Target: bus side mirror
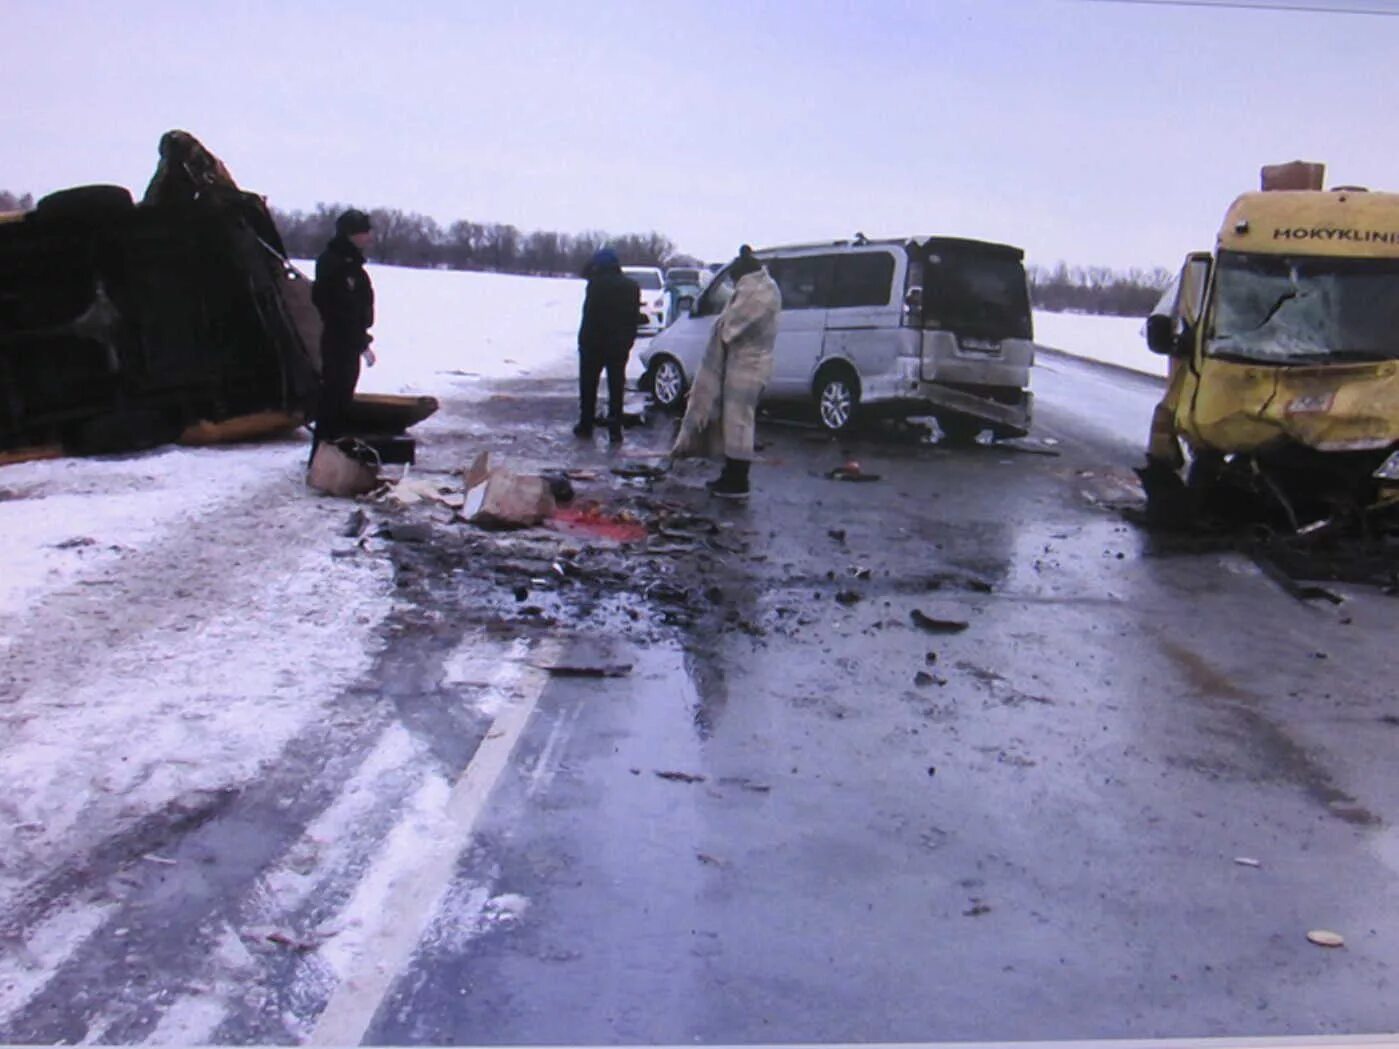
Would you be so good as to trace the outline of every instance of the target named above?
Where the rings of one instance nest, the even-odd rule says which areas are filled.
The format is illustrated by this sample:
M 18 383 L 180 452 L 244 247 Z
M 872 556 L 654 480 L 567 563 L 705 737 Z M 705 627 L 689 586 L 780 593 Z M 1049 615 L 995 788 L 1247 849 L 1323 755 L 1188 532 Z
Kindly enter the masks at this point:
M 1146 319 L 1146 339 L 1148 347 L 1153 353 L 1169 356 L 1176 354 L 1177 350 L 1173 318 L 1163 314 L 1153 314 Z

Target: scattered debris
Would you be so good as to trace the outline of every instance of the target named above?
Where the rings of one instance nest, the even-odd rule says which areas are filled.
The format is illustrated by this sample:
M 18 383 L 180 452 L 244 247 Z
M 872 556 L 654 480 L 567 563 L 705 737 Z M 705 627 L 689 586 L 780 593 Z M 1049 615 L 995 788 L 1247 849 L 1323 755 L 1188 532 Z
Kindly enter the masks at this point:
M 1345 941 L 1342 935 L 1332 931 L 1319 929 L 1308 931 L 1307 938 L 1313 945 L 1329 948 L 1339 948 L 1345 946 Z
M 1249 857 L 1235 857 L 1233 862 L 1238 865 L 1253 868 L 1261 868 L 1262 864 L 1259 860 Z
M 746 777 L 723 777 L 718 781 L 721 786 L 734 786 L 744 790 L 756 793 L 769 793 L 772 788 L 770 784 L 756 782 Z
M 881 480 L 880 475 L 865 473 L 860 463 L 855 460 L 849 460 L 842 465 L 828 472 L 825 477 L 832 480 L 851 482 L 875 482 Z
M 662 770 L 656 770 L 654 774 L 661 779 L 669 781 L 689 784 L 705 782 L 707 777 L 703 775 L 693 774 L 680 771 Z
M 549 487 L 556 504 L 566 504 L 572 502 L 575 497 L 575 490 L 566 472 L 549 472 L 542 475 Z
M 729 866 L 727 862 L 710 854 L 702 852 L 696 852 L 696 859 L 702 864 L 721 868 L 725 868 Z
M 356 508 L 349 516 L 339 536 L 346 538 L 358 538 L 363 535 L 367 528 L 369 521 L 368 517 L 362 509 Z
M 160 856 L 152 853 L 149 853 L 142 856 L 142 859 L 155 864 L 167 866 L 174 866 L 178 864 L 176 860 Z
M 339 497 L 351 497 L 367 494 L 375 489 L 379 483 L 376 467 L 345 452 L 337 444 L 323 443 L 318 446 L 310 466 L 307 477 L 308 486 L 329 495 Z
M 991 912 L 992 908 L 979 900 L 974 899 L 970 908 L 962 913 L 968 917 L 978 917 Z
M 385 498 L 401 506 L 410 506 L 426 501 L 443 502 L 443 493 L 439 484 L 425 479 L 405 478 L 397 481 L 388 487 Z
M 274 929 L 266 934 L 263 938 L 268 942 L 282 946 L 301 952 L 311 951 L 319 947 L 322 941 L 318 938 L 303 938 L 284 930 Z
M 492 467 L 488 453 L 482 452 L 464 474 L 468 489 L 462 513 L 471 524 L 494 529 L 509 529 L 536 526 L 555 512 L 555 500 L 548 483 L 543 477 L 519 475 L 502 467 Z
M 53 549 L 65 550 L 81 548 L 97 545 L 97 540 L 83 536 L 69 538 L 54 545 Z
M 921 670 L 915 674 L 914 683 L 921 687 L 926 687 L 934 685 L 946 685 L 946 680 L 925 671 Z
M 915 626 L 932 633 L 956 633 L 966 630 L 969 626 L 969 622 L 962 620 L 946 619 L 930 616 L 917 608 L 910 613 L 910 619 Z
M 667 472 L 664 468 L 656 465 L 636 462 L 628 462 L 611 469 L 611 473 L 619 478 L 652 481 L 659 479 L 665 476 Z
M 847 538 L 847 530 L 843 529 L 830 529 L 827 534 L 830 538 L 839 543 L 845 543 Z
M 431 524 L 424 522 L 393 522 L 380 529 L 379 535 L 397 542 L 412 543 L 424 543 L 431 540 L 433 532 Z
M 996 450 L 1009 450 L 1027 454 L 1051 457 L 1058 457 L 1063 453 L 1047 445 L 1059 443 L 1050 438 L 1038 439 L 1019 438 L 995 441 Z
M 839 591 L 835 596 L 835 600 L 839 603 L 846 605 L 852 605 L 862 600 L 862 596 L 858 591 L 848 589 Z
M 529 664 L 539 669 L 544 670 L 553 676 L 562 677 L 624 677 L 631 673 L 634 664 L 614 661 L 597 661 L 581 659 L 561 660 L 549 664 L 533 663 Z

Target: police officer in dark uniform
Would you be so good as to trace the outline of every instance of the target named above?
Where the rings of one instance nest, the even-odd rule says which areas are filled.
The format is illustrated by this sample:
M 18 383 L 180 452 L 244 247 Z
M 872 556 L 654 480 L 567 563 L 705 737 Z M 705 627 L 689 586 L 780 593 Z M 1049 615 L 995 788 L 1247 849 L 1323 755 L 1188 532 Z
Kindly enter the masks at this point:
M 602 371 L 607 371 L 609 404 L 608 424 L 610 441 L 615 444 L 622 440 L 623 403 L 627 360 L 635 340 L 640 314 L 640 290 L 638 284 L 622 274 L 618 256 L 611 248 L 603 248 L 596 253 L 585 272 L 588 280 L 579 333 L 579 356 L 580 420 L 573 430 L 576 436 L 587 438 L 593 434 L 598 386 Z
M 312 296 L 324 325 L 321 340 L 322 383 L 312 453 L 321 441 L 331 441 L 342 434 L 360 372 L 361 356 L 370 367 L 375 363 L 369 332 L 374 320 L 374 292 L 365 267 L 365 253 L 374 238 L 369 215 L 353 208 L 338 216 L 335 235 L 317 260 Z

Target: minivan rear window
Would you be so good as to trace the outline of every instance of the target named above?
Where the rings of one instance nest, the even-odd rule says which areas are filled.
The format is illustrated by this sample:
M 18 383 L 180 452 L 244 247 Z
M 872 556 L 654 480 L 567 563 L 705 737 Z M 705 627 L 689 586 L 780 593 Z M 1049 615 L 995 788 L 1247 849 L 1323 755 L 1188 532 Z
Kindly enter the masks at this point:
M 890 253 L 880 251 L 848 254 L 837 256 L 827 305 L 831 308 L 841 308 L 889 305 L 894 269 L 894 258 Z
M 926 258 L 924 280 L 924 326 L 990 339 L 1032 338 L 1032 327 L 1027 285 L 1023 265 L 1017 258 L 997 254 L 951 250 L 939 247 L 929 252 Z

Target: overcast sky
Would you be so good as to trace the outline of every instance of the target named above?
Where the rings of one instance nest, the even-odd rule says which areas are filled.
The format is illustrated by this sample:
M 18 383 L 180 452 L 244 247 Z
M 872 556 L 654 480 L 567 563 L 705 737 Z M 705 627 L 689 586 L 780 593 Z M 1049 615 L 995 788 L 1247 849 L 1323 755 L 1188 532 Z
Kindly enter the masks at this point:
M 1399 18 L 1068 0 L 953 0 L 828 2 L 412 2 L 100 2 L 7 0 L 0 42 L 0 188 L 38 193 L 81 182 L 122 182 L 139 194 L 154 167 L 159 134 L 173 126 L 191 131 L 224 160 L 241 184 L 286 209 L 339 200 L 533 228 L 665 232 L 683 249 L 717 261 L 745 241 L 760 245 L 841 237 L 943 233 L 1009 241 L 1025 247 L 1033 261 L 1176 267 L 1184 251 L 1208 246 L 1229 199 L 1255 186 L 1260 164 L 1298 158 L 1328 162 L 1328 182 L 1399 189 L 1395 109 L 1399 99 Z M 1396 8 L 1395 3 L 1314 1 L 1321 6 Z

